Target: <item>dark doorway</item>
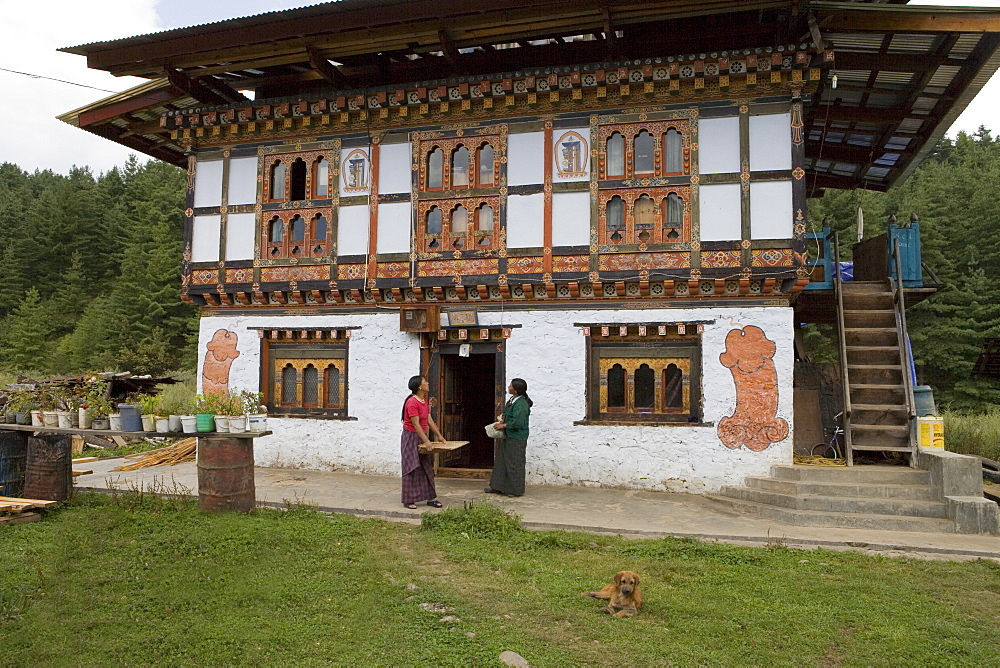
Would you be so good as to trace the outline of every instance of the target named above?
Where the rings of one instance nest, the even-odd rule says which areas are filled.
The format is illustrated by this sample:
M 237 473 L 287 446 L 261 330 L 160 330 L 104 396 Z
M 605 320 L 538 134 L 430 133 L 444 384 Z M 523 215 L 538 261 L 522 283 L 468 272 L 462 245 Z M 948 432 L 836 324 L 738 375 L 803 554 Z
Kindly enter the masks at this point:
M 442 454 L 439 463 L 439 471 L 445 475 L 480 477 L 491 469 L 494 461 L 494 441 L 486 436 L 484 425 L 496 420 L 497 411 L 496 398 L 496 375 L 497 355 L 493 346 L 493 353 L 473 353 L 464 358 L 456 354 L 440 354 L 440 376 L 439 395 L 441 402 L 441 431 L 448 440 L 467 440 L 470 444 L 455 451 Z

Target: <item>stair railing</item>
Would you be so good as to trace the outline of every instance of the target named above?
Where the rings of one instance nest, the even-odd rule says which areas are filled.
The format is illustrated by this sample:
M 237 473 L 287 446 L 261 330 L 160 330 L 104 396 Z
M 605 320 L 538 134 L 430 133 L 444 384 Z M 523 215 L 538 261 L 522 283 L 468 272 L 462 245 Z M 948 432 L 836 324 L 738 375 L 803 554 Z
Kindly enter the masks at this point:
M 837 329 L 839 345 L 843 402 L 843 425 L 847 463 L 851 467 L 853 463 L 852 438 L 850 424 L 851 409 L 850 388 L 848 373 L 848 368 L 846 335 L 844 318 L 843 295 L 840 254 L 839 233 L 834 230 L 833 235 L 834 282 L 837 316 Z
M 895 265 L 897 279 L 889 278 L 893 293 L 894 308 L 896 313 L 896 325 L 901 367 L 905 392 L 907 411 L 907 420 L 909 445 L 911 452 L 910 463 L 911 467 L 916 467 L 916 457 L 911 454 L 916 452 L 916 434 L 915 421 L 916 415 L 912 376 L 910 362 L 912 355 L 907 334 L 904 288 L 902 278 L 902 265 L 899 240 L 894 238 L 892 252 Z

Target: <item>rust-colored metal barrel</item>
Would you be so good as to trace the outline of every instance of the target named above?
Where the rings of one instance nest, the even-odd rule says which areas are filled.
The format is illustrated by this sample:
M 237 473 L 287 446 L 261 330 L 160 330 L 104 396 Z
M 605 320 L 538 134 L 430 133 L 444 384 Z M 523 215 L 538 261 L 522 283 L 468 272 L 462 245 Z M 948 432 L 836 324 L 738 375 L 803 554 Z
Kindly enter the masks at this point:
M 249 512 L 255 505 L 253 438 L 199 437 L 197 448 L 197 459 L 199 506 L 202 511 L 230 511 Z
M 16 431 L 0 431 L 0 496 L 15 497 L 23 497 L 24 480 L 26 463 L 28 433 Z
M 28 437 L 24 490 L 24 498 L 63 501 L 70 497 L 72 486 L 71 438 L 67 435 L 42 435 L 41 437 Z

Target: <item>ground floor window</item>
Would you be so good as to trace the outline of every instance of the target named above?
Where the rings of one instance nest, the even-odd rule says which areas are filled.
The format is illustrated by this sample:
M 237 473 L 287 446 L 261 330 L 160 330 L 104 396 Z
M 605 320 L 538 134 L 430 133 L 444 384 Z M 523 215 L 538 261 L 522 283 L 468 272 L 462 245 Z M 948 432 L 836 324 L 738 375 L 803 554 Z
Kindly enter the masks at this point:
M 688 423 L 701 421 L 701 393 L 700 332 L 702 325 L 698 323 L 642 324 L 582 325 L 588 341 L 587 390 L 588 420 L 643 423 Z
M 264 330 L 262 336 L 263 343 L 262 360 L 262 385 L 269 414 L 286 417 L 309 417 L 346 418 L 348 405 L 348 333 L 344 330 L 308 330 L 304 331 Z

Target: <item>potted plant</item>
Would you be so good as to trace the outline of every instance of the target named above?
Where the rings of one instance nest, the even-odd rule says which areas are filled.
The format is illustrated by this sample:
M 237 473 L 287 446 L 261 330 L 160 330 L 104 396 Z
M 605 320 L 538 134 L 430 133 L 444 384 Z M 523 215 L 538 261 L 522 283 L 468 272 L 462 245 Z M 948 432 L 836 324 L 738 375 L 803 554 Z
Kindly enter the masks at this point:
M 90 419 L 92 429 L 99 429 L 106 430 L 111 429 L 110 418 L 109 418 L 112 408 L 111 402 L 102 392 L 88 395 L 86 410 Z
M 81 398 L 81 402 L 78 409 L 78 418 L 79 426 L 84 429 L 92 428 L 92 420 L 94 416 L 91 409 L 94 403 L 101 399 L 107 402 L 107 393 L 108 387 L 105 381 L 94 376 L 86 377 L 84 382 L 78 389 Z M 107 420 L 107 411 L 101 417 Z
M 141 417 L 143 431 L 151 432 L 156 431 L 156 421 L 160 411 L 160 405 L 161 399 L 158 395 L 150 394 L 139 394 L 137 397 L 137 403 Z
M 13 391 L 8 395 L 6 407 L 7 412 L 13 416 L 13 423 L 21 425 L 27 425 L 31 424 L 31 412 L 37 408 L 37 404 L 34 393 L 30 390 L 26 389 L 19 389 Z
M 159 409 L 162 418 L 164 415 L 168 421 L 168 432 L 182 432 L 182 415 L 188 412 L 186 403 L 182 400 L 178 398 L 174 398 L 168 399 L 161 396 Z
M 216 429 L 214 418 L 215 418 L 218 404 L 217 395 L 213 394 L 202 395 L 200 394 L 195 397 L 194 406 L 197 432 L 203 433 L 212 432 Z
M 267 409 L 263 402 L 263 393 L 245 390 L 240 393 L 244 411 L 246 415 L 248 428 L 249 432 L 263 432 L 267 430 Z
M 38 402 L 41 412 L 42 426 L 51 427 L 58 427 L 58 416 L 57 407 L 58 401 L 55 395 L 49 390 L 39 390 L 37 394 Z

